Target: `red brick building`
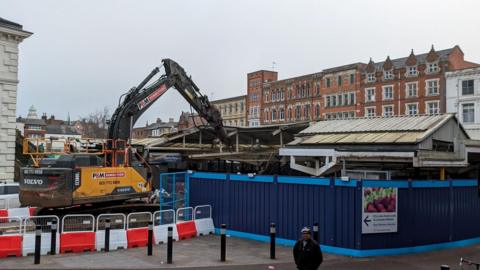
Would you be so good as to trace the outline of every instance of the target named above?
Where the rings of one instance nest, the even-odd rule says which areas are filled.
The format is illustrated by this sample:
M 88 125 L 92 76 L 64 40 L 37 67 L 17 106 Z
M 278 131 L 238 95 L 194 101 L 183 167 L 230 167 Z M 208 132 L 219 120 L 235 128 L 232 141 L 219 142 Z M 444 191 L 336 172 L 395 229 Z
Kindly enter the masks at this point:
M 464 60 L 464 55 L 459 46 L 444 50 L 436 51 L 433 46 L 428 53 L 417 55 L 412 51 L 408 57 L 391 60 L 388 56 L 384 62 L 375 63 L 370 60 L 362 76 L 362 93 L 359 99 L 360 105 L 364 108 L 359 115 L 368 117 L 377 116 L 410 115 L 446 113 L 446 93 L 445 72 L 478 65 Z
M 391 60 L 388 56 L 384 62 L 374 63 L 371 59 L 368 64 L 362 63 L 357 63 L 326 69 L 320 72 L 277 81 L 277 73 L 263 70 L 248 74 L 247 118 L 250 126 L 284 123 L 325 119 L 349 118 L 366 116 L 370 117 L 384 115 L 389 116 L 411 114 L 429 114 L 442 113 L 446 111 L 445 71 L 477 66 L 477 64 L 465 61 L 463 53 L 458 46 L 445 50 L 435 51 L 432 45 L 430 52 L 418 55 L 411 53 L 408 57 Z
M 248 126 L 259 126 L 263 121 L 263 117 L 262 113 L 263 109 L 263 84 L 273 81 L 277 81 L 278 76 L 278 72 L 263 70 L 258 71 L 247 74 L 247 107 L 246 105 L 247 113 L 247 118 Z

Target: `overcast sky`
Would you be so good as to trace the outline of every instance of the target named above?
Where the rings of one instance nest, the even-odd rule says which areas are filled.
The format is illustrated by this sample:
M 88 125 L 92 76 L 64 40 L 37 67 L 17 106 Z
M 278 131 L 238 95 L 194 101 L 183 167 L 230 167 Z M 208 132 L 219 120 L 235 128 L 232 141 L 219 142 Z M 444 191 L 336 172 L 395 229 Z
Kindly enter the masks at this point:
M 416 53 L 427 52 L 433 43 L 438 50 L 460 45 L 467 60 L 480 63 L 480 1 L 419 1 L 360 0 L 344 1 L 281 1 L 277 0 L 227 1 L 178 1 L 121 1 L 117 0 L 45 1 L 0 0 L 0 17 L 19 23 L 34 34 L 20 45 L 19 85 L 17 115 L 26 116 L 29 105 L 34 105 L 39 113 L 53 114 L 58 118 L 66 118 L 68 111 L 73 120 L 107 106 L 113 111 L 121 94 L 140 82 L 154 67 L 160 65 L 162 58 L 172 58 L 182 65 L 205 94 L 214 99 L 246 94 L 246 73 L 260 69 L 271 69 L 274 60 L 280 79 L 319 71 L 323 69 L 355 62 L 382 61 L 389 55 L 393 58 L 408 56 L 412 47 Z M 160 117 L 165 120 L 172 116 L 177 120 L 181 110 L 189 111 L 190 107 L 175 90 L 171 89 L 138 121 L 137 126 Z

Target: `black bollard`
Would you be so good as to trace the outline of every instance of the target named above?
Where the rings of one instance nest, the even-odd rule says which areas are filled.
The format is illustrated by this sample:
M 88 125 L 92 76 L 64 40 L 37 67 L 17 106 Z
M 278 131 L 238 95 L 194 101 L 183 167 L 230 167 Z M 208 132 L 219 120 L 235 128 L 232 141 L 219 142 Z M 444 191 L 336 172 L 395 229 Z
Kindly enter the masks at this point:
M 152 256 L 153 240 L 153 222 L 151 221 L 149 221 L 148 226 L 148 241 L 147 256 Z
M 223 224 L 222 223 L 220 232 L 221 236 L 221 248 L 220 261 L 225 262 L 226 260 L 226 224 Z
M 318 244 L 319 242 L 319 235 L 318 230 L 319 232 L 319 227 L 318 222 L 315 222 L 313 226 L 313 238 Z
M 173 242 L 173 227 L 169 226 L 168 229 L 167 247 L 167 264 L 172 264 L 173 262 Z
M 276 232 L 275 223 L 271 223 L 270 226 L 270 259 L 275 259 L 275 236 Z
M 55 219 L 53 219 L 51 223 L 51 242 L 50 255 L 55 255 L 56 253 L 56 246 L 57 228 L 57 220 Z
M 441 270 L 450 270 L 450 267 L 447 265 L 442 265 L 441 268 Z
M 105 252 L 109 252 L 110 234 L 110 229 L 111 225 L 110 223 L 110 219 L 106 219 L 105 222 L 105 229 L 104 246 L 104 250 Z
M 42 230 L 41 225 L 37 225 L 36 227 L 35 238 L 35 249 L 34 260 L 34 264 L 40 264 L 40 260 L 41 244 L 41 234 Z

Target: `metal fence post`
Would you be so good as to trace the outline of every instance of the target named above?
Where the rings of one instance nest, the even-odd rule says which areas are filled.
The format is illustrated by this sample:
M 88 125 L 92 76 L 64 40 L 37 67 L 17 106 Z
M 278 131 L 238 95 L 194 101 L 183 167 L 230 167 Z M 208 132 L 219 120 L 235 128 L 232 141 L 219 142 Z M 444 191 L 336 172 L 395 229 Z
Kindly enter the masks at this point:
M 148 226 L 148 241 L 147 256 L 152 256 L 153 238 L 153 222 L 151 221 L 149 221 Z
M 110 223 L 110 219 L 106 219 L 105 222 L 105 229 L 104 246 L 104 250 L 105 252 L 109 252 L 110 234 L 110 228 L 111 224 Z
M 319 223 L 317 222 L 315 222 L 313 226 L 313 238 L 318 244 L 319 242 Z
M 221 232 L 220 230 L 221 236 L 221 248 L 220 261 L 225 262 L 226 260 L 226 224 L 221 224 Z
M 275 238 L 276 230 L 275 223 L 271 223 L 270 226 L 270 259 L 275 259 Z
M 57 227 L 57 220 L 55 219 L 53 219 L 51 223 L 51 242 L 50 255 L 55 255 L 56 253 L 56 245 Z
M 169 226 L 168 229 L 167 247 L 167 264 L 172 264 L 173 260 L 173 240 L 173 227 Z
M 34 260 L 34 264 L 40 264 L 40 260 L 41 244 L 41 234 L 42 230 L 41 225 L 36 225 L 35 240 L 35 247 Z

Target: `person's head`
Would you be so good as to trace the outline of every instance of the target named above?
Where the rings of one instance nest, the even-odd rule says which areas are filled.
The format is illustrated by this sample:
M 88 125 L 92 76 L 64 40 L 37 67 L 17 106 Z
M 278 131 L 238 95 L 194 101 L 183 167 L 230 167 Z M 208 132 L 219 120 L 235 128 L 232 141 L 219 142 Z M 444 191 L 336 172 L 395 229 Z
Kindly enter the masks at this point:
M 302 238 L 303 240 L 307 240 L 311 238 L 310 229 L 308 227 L 304 227 L 301 231 Z

